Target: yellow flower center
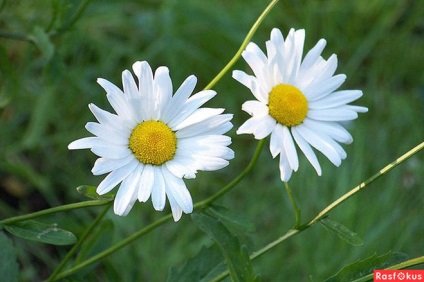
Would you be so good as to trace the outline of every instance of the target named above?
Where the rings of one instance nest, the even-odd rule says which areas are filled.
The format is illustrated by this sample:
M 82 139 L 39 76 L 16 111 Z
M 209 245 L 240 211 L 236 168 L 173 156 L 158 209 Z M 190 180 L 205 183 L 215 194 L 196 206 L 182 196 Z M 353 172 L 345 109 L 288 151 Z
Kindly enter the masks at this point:
M 285 84 L 279 84 L 272 89 L 269 95 L 269 99 L 268 103 L 269 111 L 270 116 L 280 123 L 288 127 L 297 125 L 303 122 L 307 114 L 308 108 L 308 103 L 306 98 L 302 92 L 297 88 L 291 85 Z
M 144 164 L 160 165 L 172 159 L 175 154 L 177 142 L 175 134 L 167 125 L 162 122 L 153 120 L 145 121 L 137 125 L 134 129 L 129 139 L 129 147 L 137 159 Z

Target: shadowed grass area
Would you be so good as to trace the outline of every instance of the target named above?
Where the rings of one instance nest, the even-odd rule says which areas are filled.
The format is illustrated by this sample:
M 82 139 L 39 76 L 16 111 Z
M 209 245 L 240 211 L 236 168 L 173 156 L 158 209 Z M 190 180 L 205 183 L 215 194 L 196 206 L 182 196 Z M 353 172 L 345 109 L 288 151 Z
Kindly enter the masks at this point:
M 111 111 L 102 88 L 96 84 L 96 77 L 103 77 L 121 86 L 121 72 L 138 60 L 146 60 L 155 68 L 161 65 L 168 65 L 175 90 L 189 74 L 198 76 L 197 91 L 205 87 L 233 56 L 254 21 L 267 5 L 266 1 L 167 0 L 163 1 L 44 1 L 2 1 L 0 13 L 0 217 L 5 218 L 63 204 L 85 200 L 74 188 L 82 184 L 97 185 L 103 177 L 93 177 L 90 171 L 96 157 L 89 151 L 69 152 L 66 147 L 71 141 L 90 134 L 84 130 L 85 123 L 94 120 L 87 106 L 90 102 Z M 263 50 L 273 27 L 279 27 L 285 35 L 291 27 L 306 29 L 305 51 L 311 49 L 320 37 L 327 40 L 324 58 L 336 52 L 339 60 L 338 73 L 345 73 L 348 77 L 341 89 L 362 89 L 365 95 L 356 103 L 368 107 L 369 111 L 347 126 L 355 141 L 344 147 L 349 155 L 338 169 L 320 155 L 323 174 L 320 178 L 305 158 L 301 157 L 299 171 L 292 176 L 290 185 L 302 213 L 303 222 L 311 219 L 327 205 L 411 148 L 424 140 L 424 48 L 423 1 L 372 0 L 368 1 L 285 1 L 281 0 L 259 28 L 253 39 Z M 267 281 L 321 281 L 335 273 L 345 265 L 372 255 L 395 251 L 404 252 L 412 258 L 422 255 L 424 234 L 422 209 L 424 164 L 421 152 L 336 209 L 330 216 L 359 234 L 365 244 L 361 247 L 353 247 L 318 225 L 295 237 L 253 262 L 254 271 Z M 170 266 L 181 268 L 189 257 L 195 256 L 203 245 L 210 245 L 211 241 L 195 227 L 188 215 L 177 224 L 167 224 L 104 260 L 73 276 L 75 280 L 164 281 Z M 254 172 L 216 203 L 241 213 L 255 224 L 256 230 L 243 236 L 250 250 L 256 250 L 285 233 L 296 222 L 288 197 L 279 176 L 278 160 L 273 160 L 266 144 Z M 225 107 L 227 112 L 234 113 L 234 129 L 230 132 L 236 157 L 228 168 L 215 172 L 199 173 L 196 179 L 186 181 L 195 202 L 205 199 L 231 180 L 247 165 L 257 144 L 250 135 L 236 136 L 235 131 L 248 117 L 241 109 L 241 103 L 254 97 L 228 73 L 214 88 L 219 94 L 206 105 L 213 107 Z M 79 255 L 79 262 L 140 229 L 164 214 L 153 211 L 152 204 L 137 204 L 127 217 L 121 218 L 108 212 L 105 222 L 93 237 L 101 238 Z M 18 250 L 22 281 L 34 281 L 47 278 L 68 250 L 12 238 Z M 79 236 L 102 208 L 91 208 L 42 218 L 47 223 L 55 222 Z M 248 69 L 241 59 L 235 69 Z M 83 12 L 77 19 L 78 10 L 87 5 Z

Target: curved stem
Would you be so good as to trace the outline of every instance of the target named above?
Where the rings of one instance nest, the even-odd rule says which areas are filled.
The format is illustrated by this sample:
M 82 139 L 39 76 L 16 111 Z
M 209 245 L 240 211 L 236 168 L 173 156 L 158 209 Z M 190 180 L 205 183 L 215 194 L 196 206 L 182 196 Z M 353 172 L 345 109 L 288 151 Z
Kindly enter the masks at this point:
M 164 217 L 152 223 L 146 227 L 137 232 L 123 240 L 106 250 L 69 269 L 57 275 L 53 281 L 59 280 L 76 272 L 95 262 L 96 262 L 115 252 L 125 246 L 131 243 L 137 239 L 153 230 L 159 226 L 163 224 L 172 219 L 172 214 L 169 214 Z
M 321 219 L 334 209 L 339 205 L 357 193 L 371 183 L 380 177 L 384 175 L 411 157 L 416 154 L 424 148 L 424 141 L 394 161 L 383 168 L 377 173 L 372 176 L 336 200 L 321 211 L 317 216 L 307 223 L 298 227 L 297 229 L 293 229 L 289 230 L 286 234 L 273 241 L 257 251 L 252 253 L 249 259 L 253 260 L 261 256 L 270 250 L 293 236 L 298 234 L 308 228 Z M 228 271 L 224 271 L 217 276 L 211 281 L 219 281 L 223 279 L 229 275 Z
M 419 257 L 402 262 L 391 266 L 387 268 L 384 269 L 386 270 L 397 270 L 404 269 L 408 267 L 416 266 L 417 265 L 424 264 L 424 256 L 420 256 L 422 257 Z M 353 281 L 353 282 L 357 282 L 372 281 L 374 276 L 374 273 L 372 273 L 359 279 Z
M 54 281 L 55 278 L 63 268 L 72 256 L 78 249 L 88 236 L 102 219 L 109 209 L 112 203 L 111 201 L 97 217 L 93 222 L 86 230 L 83 235 L 79 238 L 78 242 L 74 245 L 61 262 L 58 266 L 50 276 L 47 281 Z
M 53 37 L 61 34 L 73 26 L 77 20 L 81 17 L 84 11 L 87 7 L 89 3 L 92 0 L 86 0 L 82 1 L 77 9 L 77 10 L 70 20 L 58 29 L 48 34 Z
M 164 217 L 154 222 L 115 245 L 77 265 L 59 274 L 54 277 L 49 279 L 48 281 L 55 281 L 61 279 L 74 273 L 88 266 L 89 265 L 98 261 L 113 253 L 129 244 L 163 224 L 172 218 L 172 214 L 169 214 Z M 261 150 L 263 146 L 264 140 L 260 140 L 256 149 L 255 153 L 247 167 L 232 181 L 215 194 L 205 200 L 194 205 L 194 209 L 198 209 L 204 207 L 208 205 L 223 195 L 230 190 L 244 178 L 253 168 L 260 154 Z
M 297 229 L 300 227 L 301 223 L 301 212 L 297 205 L 292 193 L 292 192 L 288 184 L 288 182 L 284 182 L 285 187 L 287 192 L 289 196 L 290 201 L 294 211 L 296 220 L 295 227 L 292 229 Z
M 0 228 L 2 226 L 1 225 L 12 224 L 21 221 L 32 219 L 38 217 L 60 212 L 71 210 L 88 207 L 93 206 L 97 206 L 104 205 L 110 202 L 109 200 L 90 200 L 92 201 L 87 201 L 76 203 L 64 205 L 43 210 L 25 215 L 8 218 L 0 221 Z
M 221 79 L 236 62 L 239 58 L 256 31 L 259 26 L 271 10 L 279 0 L 272 0 L 268 5 L 252 26 L 245 38 L 240 47 L 236 53 L 233 57 L 228 63 L 215 77 L 205 88 L 205 90 L 210 89 Z

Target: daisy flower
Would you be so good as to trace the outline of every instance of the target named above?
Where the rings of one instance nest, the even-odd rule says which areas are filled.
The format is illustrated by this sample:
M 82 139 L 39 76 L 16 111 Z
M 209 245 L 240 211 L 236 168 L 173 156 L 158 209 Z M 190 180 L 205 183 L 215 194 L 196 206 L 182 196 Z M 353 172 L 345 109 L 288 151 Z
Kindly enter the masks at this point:
M 333 54 L 327 61 L 320 56 L 327 42 L 323 38 L 308 52 L 302 62 L 302 57 L 305 35 L 305 31 L 291 29 L 285 41 L 280 30 L 275 28 L 271 33 L 270 40 L 266 42 L 266 54 L 255 44 L 251 42 L 241 54 L 252 70 L 254 75 L 250 75 L 236 69 L 233 73 L 233 78 L 249 88 L 257 100 L 247 101 L 242 105 L 242 109 L 252 116 L 237 130 L 237 134 L 253 134 L 256 139 L 262 139 L 271 134 L 270 145 L 270 152 L 274 158 L 280 153 L 279 169 L 282 181 L 287 182 L 290 178 L 293 171 L 297 171 L 299 164 L 296 144 L 316 170 L 317 174 L 321 176 L 321 168 L 312 147 L 324 154 L 334 165 L 339 166 L 342 160 L 346 158 L 346 153 L 339 143 L 349 144 L 353 141 L 352 137 L 340 123 L 356 119 L 359 113 L 367 112 L 367 108 L 348 104 L 362 96 L 362 90 L 336 90 L 342 85 L 346 78 L 344 74 L 334 75 L 337 65 L 337 57 Z
M 88 107 L 99 122 L 87 122 L 86 129 L 96 136 L 79 139 L 69 144 L 68 149 L 89 149 L 99 157 L 96 161 L 92 170 L 93 175 L 108 174 L 98 186 L 96 192 L 101 195 L 107 193 L 120 183 L 114 202 L 114 212 L 118 215 L 124 216 L 128 214 L 137 199 L 141 202 L 145 202 L 151 197 L 154 209 L 159 211 L 163 210 L 167 197 L 171 208 L 174 220 L 178 221 L 183 213 L 191 213 L 193 209 L 193 200 L 182 178 L 194 178 L 198 170 L 211 171 L 225 167 L 234 156 L 234 152 L 228 147 L 231 143 L 230 137 L 223 135 L 232 128 L 232 114 L 222 114 L 225 109 L 199 108 L 206 102 L 216 95 L 216 91 L 208 90 L 199 92 L 191 96 L 197 81 L 195 76 L 189 76 L 173 95 L 173 89 L 168 67 L 159 67 L 153 76 L 152 69 L 145 61 L 133 63 L 133 70 L 138 79 L 138 86 L 130 71 L 126 70 L 122 72 L 123 91 L 109 81 L 100 78 L 96 81 L 108 92 L 106 96 L 116 114 L 101 109 L 92 103 Z

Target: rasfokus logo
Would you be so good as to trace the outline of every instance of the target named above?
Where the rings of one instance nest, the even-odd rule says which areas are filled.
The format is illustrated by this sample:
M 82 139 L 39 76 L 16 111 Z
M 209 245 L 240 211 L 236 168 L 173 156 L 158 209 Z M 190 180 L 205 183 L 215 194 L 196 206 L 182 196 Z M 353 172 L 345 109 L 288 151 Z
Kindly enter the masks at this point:
M 424 270 L 374 270 L 374 281 L 388 281 L 395 282 L 400 281 L 398 282 L 409 281 L 424 281 Z

